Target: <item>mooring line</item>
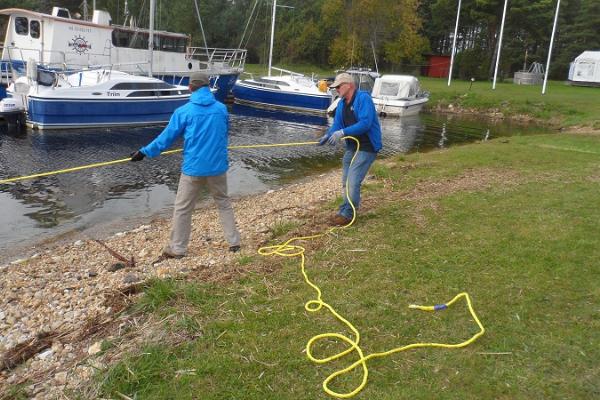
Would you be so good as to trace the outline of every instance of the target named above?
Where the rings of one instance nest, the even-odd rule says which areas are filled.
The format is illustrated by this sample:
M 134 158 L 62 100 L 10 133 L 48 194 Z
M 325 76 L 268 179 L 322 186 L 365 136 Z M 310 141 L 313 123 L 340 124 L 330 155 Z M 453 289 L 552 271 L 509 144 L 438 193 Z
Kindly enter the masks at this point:
M 20 181 L 55 175 L 73 172 L 88 169 L 95 168 L 123 163 L 131 161 L 131 157 L 122 159 L 85 165 L 81 166 L 58 170 L 11 178 L 0 180 L 0 184 L 5 184 Z M 280 147 L 300 146 L 307 145 L 313 145 L 319 143 L 315 141 L 309 142 L 295 142 L 289 143 L 267 144 L 242 145 L 228 146 L 228 149 L 238 149 L 257 148 Z M 180 148 L 163 152 L 162 151 L 161 155 L 175 154 L 184 150 Z
M 408 345 L 397 347 L 387 351 L 365 355 L 359 344 L 360 340 L 360 332 L 354 325 L 336 311 L 334 307 L 324 301 L 321 289 L 309 279 L 305 266 L 305 248 L 291 242 L 309 240 L 319 238 L 332 233 L 337 230 L 350 227 L 356 221 L 356 209 L 349 196 L 349 178 L 346 179 L 346 197 L 353 211 L 353 217 L 349 223 L 340 227 L 331 227 L 322 233 L 308 236 L 290 238 L 283 243 L 277 245 L 265 246 L 258 249 L 259 254 L 265 256 L 300 257 L 300 269 L 305 281 L 316 293 L 316 299 L 308 300 L 303 307 L 309 312 L 317 312 L 324 307 L 338 320 L 344 324 L 354 335 L 354 339 L 348 336 L 333 332 L 329 332 L 316 335 L 309 339 L 306 345 L 306 353 L 308 358 L 315 363 L 322 364 L 339 359 L 353 352 L 357 353 L 358 359 L 346 368 L 340 369 L 330 374 L 322 383 L 323 390 L 329 395 L 339 398 L 349 398 L 355 396 L 366 386 L 368 379 L 368 373 L 367 360 L 383 357 L 410 349 L 427 347 L 458 348 L 464 347 L 470 344 L 486 332 L 474 310 L 469 295 L 465 292 L 460 293 L 447 303 L 431 306 L 409 305 L 409 308 L 425 311 L 436 311 L 446 309 L 461 298 L 465 298 L 469 311 L 480 330 L 470 338 L 460 343 L 452 344 L 430 342 L 426 343 L 413 343 Z M 360 366 L 363 372 L 361 383 L 350 392 L 337 392 L 329 388 L 329 383 L 338 376 L 348 373 Z M 329 339 L 340 340 L 349 346 L 344 350 L 324 358 L 317 358 L 313 356 L 312 349 L 316 342 L 323 339 Z M 346 137 L 342 139 L 353 139 L 357 144 L 357 149 L 350 163 L 352 165 L 360 147 L 358 140 L 351 137 Z

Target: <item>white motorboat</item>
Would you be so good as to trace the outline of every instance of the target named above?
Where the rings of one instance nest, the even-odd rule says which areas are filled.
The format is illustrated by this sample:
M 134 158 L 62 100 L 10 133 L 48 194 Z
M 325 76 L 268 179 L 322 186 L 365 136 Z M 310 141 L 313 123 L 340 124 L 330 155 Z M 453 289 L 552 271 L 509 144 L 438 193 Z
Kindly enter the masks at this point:
M 108 69 L 98 69 L 66 74 L 52 71 L 37 71 L 35 80 L 27 76 L 18 78 L 7 90 L 9 97 L 1 102 L 11 102 L 16 107 L 24 107 L 27 111 L 27 124 L 37 129 L 76 128 L 162 124 L 167 123 L 175 109 L 188 101 L 191 93 L 187 87 L 168 84 L 160 79 L 134 75 Z
M 419 82 L 416 77 L 408 75 L 384 75 L 376 79 L 371 95 L 377 111 L 382 115 L 399 116 L 406 116 L 418 114 L 429 99 L 429 93 L 421 90 Z

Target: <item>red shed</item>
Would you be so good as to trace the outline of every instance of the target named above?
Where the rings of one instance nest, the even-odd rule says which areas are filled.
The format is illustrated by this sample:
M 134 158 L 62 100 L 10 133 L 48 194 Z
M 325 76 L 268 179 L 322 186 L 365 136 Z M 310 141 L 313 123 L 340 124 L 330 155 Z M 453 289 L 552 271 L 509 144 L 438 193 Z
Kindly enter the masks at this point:
M 448 73 L 450 68 L 450 55 L 426 55 L 427 59 L 427 64 L 422 72 L 426 76 L 431 77 L 435 77 L 439 78 L 448 77 Z

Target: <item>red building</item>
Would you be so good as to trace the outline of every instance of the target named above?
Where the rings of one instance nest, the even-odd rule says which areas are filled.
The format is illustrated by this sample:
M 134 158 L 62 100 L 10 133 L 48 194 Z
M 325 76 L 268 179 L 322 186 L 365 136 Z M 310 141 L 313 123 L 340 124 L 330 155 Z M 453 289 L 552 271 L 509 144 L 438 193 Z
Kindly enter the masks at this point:
M 450 55 L 426 55 L 427 59 L 427 64 L 422 71 L 422 75 L 430 77 L 443 78 L 448 77 L 450 66 Z

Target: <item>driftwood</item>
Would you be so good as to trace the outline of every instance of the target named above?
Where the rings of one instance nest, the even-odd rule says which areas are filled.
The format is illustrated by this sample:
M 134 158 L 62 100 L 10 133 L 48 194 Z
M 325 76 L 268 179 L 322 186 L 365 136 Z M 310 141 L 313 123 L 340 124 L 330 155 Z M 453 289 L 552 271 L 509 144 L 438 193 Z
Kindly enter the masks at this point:
M 131 268 L 135 268 L 136 265 L 135 260 L 133 256 L 132 255 L 130 259 L 128 259 L 109 247 L 103 242 L 102 241 L 97 239 L 93 239 L 94 241 L 102 246 L 114 257 L 125 264 L 125 266 Z
M 37 336 L 24 342 L 20 343 L 5 353 L 0 366 L 0 371 L 11 369 L 24 362 L 38 353 L 52 346 L 53 341 L 60 335 L 55 332 L 44 332 L 37 335 Z
M 51 347 L 54 342 L 67 343 L 78 342 L 89 338 L 100 332 L 104 331 L 108 328 L 115 322 L 115 318 L 111 316 L 96 316 L 88 319 L 80 329 L 76 331 L 58 332 L 44 332 L 40 333 L 35 337 L 19 344 L 8 350 L 0 362 L 0 371 L 14 368 L 46 349 Z M 139 293 L 143 289 L 143 285 L 139 284 L 135 284 L 110 293 L 106 298 L 104 305 L 112 307 L 112 315 L 116 315 L 128 307 L 130 303 L 129 296 Z

